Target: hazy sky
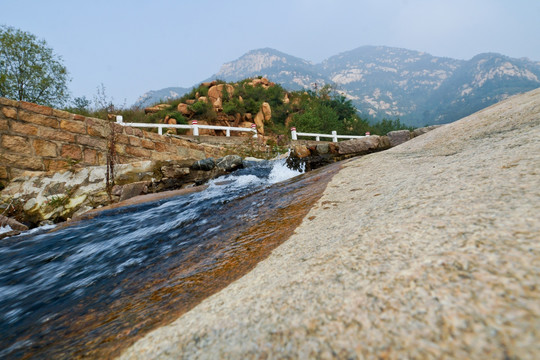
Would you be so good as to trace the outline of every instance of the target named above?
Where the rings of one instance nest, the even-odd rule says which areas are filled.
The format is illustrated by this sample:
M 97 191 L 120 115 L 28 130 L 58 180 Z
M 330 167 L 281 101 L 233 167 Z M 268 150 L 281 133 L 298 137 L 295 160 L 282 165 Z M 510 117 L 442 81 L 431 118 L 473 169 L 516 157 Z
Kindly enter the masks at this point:
M 70 86 L 72 97 L 84 96 L 92 100 L 101 82 L 116 104 L 131 104 L 146 91 L 172 86 L 190 87 L 216 73 L 223 63 L 237 59 L 249 50 L 268 47 L 317 63 L 333 55 L 365 45 L 384 45 L 422 51 L 438 56 L 468 59 L 481 52 L 497 52 L 513 57 L 526 57 L 540 62 L 540 0 L 289 0 L 155 0 L 151 1 L 133 0 L 0 0 L 0 23 L 30 32 L 45 40 L 63 59 L 72 79 Z

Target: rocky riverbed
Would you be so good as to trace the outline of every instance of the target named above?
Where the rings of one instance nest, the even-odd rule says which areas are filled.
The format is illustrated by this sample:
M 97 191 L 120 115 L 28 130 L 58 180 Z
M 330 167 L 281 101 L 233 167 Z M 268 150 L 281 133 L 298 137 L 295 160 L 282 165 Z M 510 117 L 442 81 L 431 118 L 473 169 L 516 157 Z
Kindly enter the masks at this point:
M 249 273 L 170 324 L 151 332 L 122 354 L 124 359 L 172 358 L 367 358 L 371 359 L 426 358 L 501 358 L 534 359 L 540 356 L 540 124 L 540 89 L 507 100 L 459 121 L 442 127 L 389 150 L 348 161 L 329 184 L 324 194 L 289 239 Z

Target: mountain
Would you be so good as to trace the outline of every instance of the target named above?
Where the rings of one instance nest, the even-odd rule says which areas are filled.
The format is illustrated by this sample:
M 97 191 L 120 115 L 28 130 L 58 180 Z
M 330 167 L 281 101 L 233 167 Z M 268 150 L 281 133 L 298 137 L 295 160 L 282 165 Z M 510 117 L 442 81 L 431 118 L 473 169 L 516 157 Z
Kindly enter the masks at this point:
M 361 112 L 377 118 L 385 117 L 400 118 L 407 123 L 416 118 L 419 111 L 423 111 L 426 98 L 430 97 L 464 62 L 447 58 L 438 58 L 425 53 L 403 49 L 383 47 L 366 46 L 331 57 L 323 62 L 319 66 L 332 83 L 336 84 Z
M 431 108 L 424 110 L 429 113 L 428 118 L 436 118 L 439 123 L 446 123 L 464 117 L 513 95 L 535 89 L 540 86 L 540 63 L 531 61 L 527 59 L 516 59 L 494 53 L 484 53 L 476 56 L 469 61 L 465 62 L 453 76 L 443 83 L 440 89 L 428 99 L 427 103 Z
M 218 79 L 229 81 L 238 81 L 248 77 L 263 76 L 291 90 L 312 89 L 314 85 L 332 84 L 341 93 L 353 102 L 361 114 L 377 119 L 388 118 L 398 118 L 407 125 L 416 126 L 447 123 L 466 116 L 512 95 L 540 87 L 540 63 L 525 59 L 517 59 L 494 53 L 480 54 L 467 61 L 433 56 L 429 54 L 412 50 L 379 46 L 364 46 L 331 57 L 317 64 L 268 48 L 250 51 L 235 61 L 225 63 L 217 73 L 207 80 Z
M 311 88 L 311 84 L 316 82 L 321 83 L 328 83 L 328 78 L 324 75 L 319 73 L 317 67 L 312 63 L 302 59 L 294 57 L 270 48 L 252 50 L 236 60 L 223 64 L 220 71 L 207 80 L 219 79 L 232 82 L 241 80 L 250 77 L 262 76 L 268 78 L 277 83 L 290 90 L 300 90 L 306 88 Z
M 159 90 L 152 90 L 147 92 L 139 97 L 135 103 L 134 106 L 141 108 L 147 107 L 156 103 L 160 101 L 166 101 L 170 99 L 178 98 L 191 91 L 191 88 L 175 87 L 170 87 Z

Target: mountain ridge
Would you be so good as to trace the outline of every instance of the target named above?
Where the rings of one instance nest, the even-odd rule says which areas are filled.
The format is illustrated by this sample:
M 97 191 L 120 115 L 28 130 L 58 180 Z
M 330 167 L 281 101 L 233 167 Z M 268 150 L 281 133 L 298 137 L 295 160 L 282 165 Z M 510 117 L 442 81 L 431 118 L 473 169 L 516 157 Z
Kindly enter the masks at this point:
M 217 73 L 204 81 L 215 79 L 227 81 L 238 81 L 250 77 L 263 76 L 289 90 L 313 89 L 315 85 L 332 84 L 339 93 L 350 99 L 362 115 L 373 119 L 398 118 L 407 125 L 420 126 L 451 122 L 513 95 L 540 87 L 540 63 L 524 58 L 517 59 L 496 53 L 481 53 L 468 60 L 463 60 L 434 56 L 425 52 L 393 47 L 366 45 L 330 57 L 316 64 L 271 48 L 253 49 L 235 60 L 223 64 Z M 143 95 L 146 100 L 136 104 L 148 105 L 151 100 L 158 100 L 155 95 L 167 89 L 182 89 L 187 92 L 186 88 L 167 88 Z M 179 95 L 184 95 L 179 90 L 172 90 Z

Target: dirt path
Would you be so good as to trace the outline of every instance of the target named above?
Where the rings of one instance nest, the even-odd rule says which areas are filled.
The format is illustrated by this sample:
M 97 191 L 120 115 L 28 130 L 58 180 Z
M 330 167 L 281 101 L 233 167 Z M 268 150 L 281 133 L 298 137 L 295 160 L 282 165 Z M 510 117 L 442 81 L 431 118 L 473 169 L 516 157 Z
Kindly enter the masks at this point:
M 442 127 L 385 152 L 369 155 L 348 163 L 331 181 L 323 196 L 306 217 L 294 235 L 249 273 L 169 325 L 153 331 L 125 352 L 123 358 L 378 358 L 510 358 L 533 359 L 540 356 L 540 88 L 532 92 L 510 99 L 460 121 Z

